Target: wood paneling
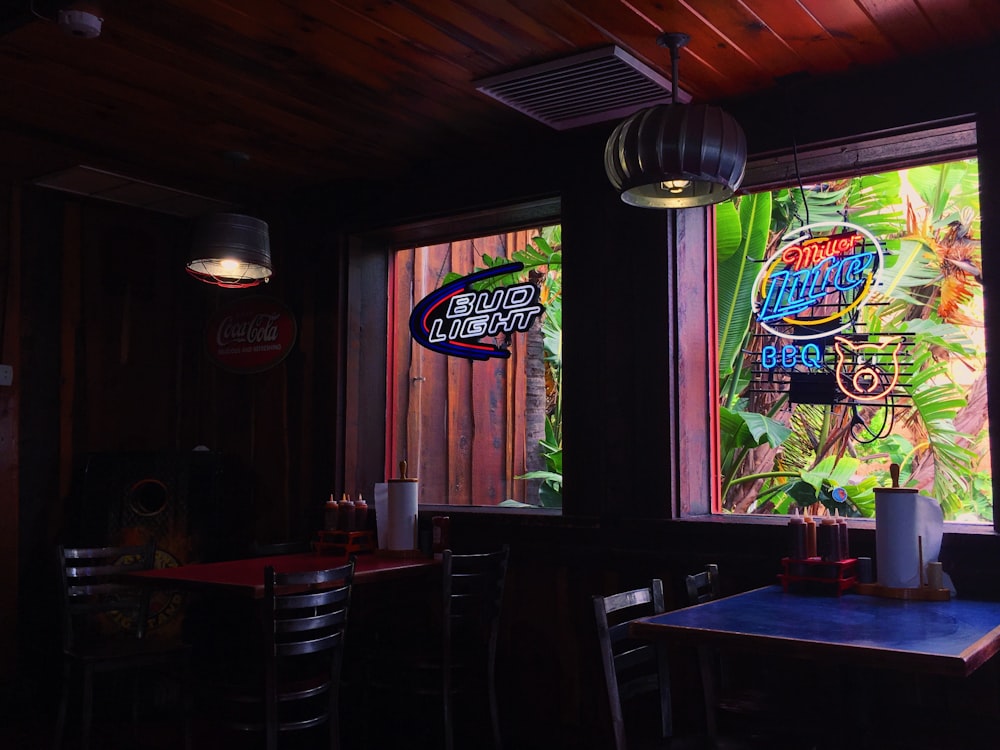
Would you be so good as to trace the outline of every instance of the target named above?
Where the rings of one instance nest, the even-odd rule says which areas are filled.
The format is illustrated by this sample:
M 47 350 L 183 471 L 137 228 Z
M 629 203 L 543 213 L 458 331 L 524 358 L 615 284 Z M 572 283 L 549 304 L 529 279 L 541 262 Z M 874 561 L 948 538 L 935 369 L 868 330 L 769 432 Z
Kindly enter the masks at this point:
M 700 101 L 729 101 L 771 90 L 777 82 L 801 73 L 817 79 L 859 70 L 875 76 L 882 65 L 911 60 L 917 79 L 944 57 L 991 44 L 1000 32 L 1000 4 L 987 0 L 746 0 L 739 2 L 688 0 L 392 0 L 385 2 L 306 0 L 148 0 L 103 0 L 103 34 L 93 41 L 70 38 L 55 25 L 16 7 L 0 13 L 0 61 L 5 73 L 0 85 L 0 137 L 18 147 L 0 155 L 0 168 L 22 180 L 81 162 L 222 199 L 250 191 L 258 197 L 325 183 L 399 179 L 440 153 L 456 158 L 500 143 L 522 142 L 552 131 L 475 90 L 476 80 L 615 43 L 669 78 L 669 54 L 655 42 L 662 31 L 684 31 L 692 38 L 681 54 L 680 85 Z M 231 149 L 250 153 L 251 162 L 236 175 L 219 153 Z M 36 2 L 42 16 L 68 2 Z

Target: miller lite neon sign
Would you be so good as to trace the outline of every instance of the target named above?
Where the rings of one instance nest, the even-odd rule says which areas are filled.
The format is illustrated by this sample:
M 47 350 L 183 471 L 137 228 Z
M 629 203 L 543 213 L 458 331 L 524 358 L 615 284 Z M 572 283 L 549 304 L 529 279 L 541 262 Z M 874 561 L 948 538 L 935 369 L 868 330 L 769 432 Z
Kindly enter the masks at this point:
M 482 338 L 527 331 L 544 310 L 539 301 L 539 288 L 528 282 L 476 291 L 472 288 L 475 283 L 497 276 L 520 272 L 524 266 L 519 262 L 513 262 L 468 275 L 443 286 L 428 295 L 415 306 L 409 320 L 411 334 L 416 342 L 429 349 L 447 355 L 482 361 L 492 358 L 507 358 L 511 355 L 507 348 L 481 342 Z
M 761 326 L 775 335 L 785 339 L 804 340 L 827 337 L 840 332 L 851 326 L 864 302 L 878 285 L 883 262 L 882 248 L 877 239 L 863 227 L 844 222 L 810 224 L 784 236 L 782 245 L 765 263 L 757 277 L 753 290 L 753 309 Z M 821 236 L 813 236 L 813 230 L 826 227 L 841 230 Z

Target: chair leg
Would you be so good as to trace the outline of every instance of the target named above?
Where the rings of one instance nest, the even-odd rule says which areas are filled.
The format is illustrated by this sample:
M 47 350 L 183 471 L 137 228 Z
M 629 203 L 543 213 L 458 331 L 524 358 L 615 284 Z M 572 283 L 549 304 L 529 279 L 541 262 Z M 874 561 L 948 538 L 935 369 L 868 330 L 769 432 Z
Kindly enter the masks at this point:
M 329 750 L 340 750 L 341 744 L 339 713 L 340 694 L 339 685 L 339 680 L 333 679 L 328 690 L 328 719 L 327 719 L 329 735 Z
M 705 706 L 706 726 L 707 734 L 711 745 L 715 746 L 718 740 L 717 717 L 716 679 L 713 663 L 715 654 L 709 647 L 698 647 L 697 654 L 700 667 Z
M 80 744 L 81 750 L 89 750 L 91 739 L 93 708 L 93 669 L 89 666 L 85 666 L 83 673 L 83 683 L 81 717 L 81 737 Z
M 450 669 L 446 667 L 442 672 L 442 700 L 444 727 L 444 750 L 453 750 L 454 740 L 452 710 Z
M 182 681 L 179 686 L 180 696 L 180 709 L 182 713 L 182 721 L 183 741 L 185 750 L 193 750 L 192 724 L 194 704 L 192 671 L 190 661 L 186 659 L 182 671 Z
M 72 666 L 68 660 L 64 663 L 63 678 L 63 682 L 54 731 L 53 750 L 62 750 L 67 714 L 69 697 L 71 689 L 71 682 L 73 675 Z
M 139 693 L 141 685 L 139 669 L 132 669 L 132 691 L 131 712 L 132 720 L 131 733 L 133 741 L 138 743 L 139 737 Z
M 495 658 L 491 655 L 487 673 L 489 706 L 492 728 L 494 750 L 502 750 L 502 742 L 499 723 L 499 715 L 495 676 Z

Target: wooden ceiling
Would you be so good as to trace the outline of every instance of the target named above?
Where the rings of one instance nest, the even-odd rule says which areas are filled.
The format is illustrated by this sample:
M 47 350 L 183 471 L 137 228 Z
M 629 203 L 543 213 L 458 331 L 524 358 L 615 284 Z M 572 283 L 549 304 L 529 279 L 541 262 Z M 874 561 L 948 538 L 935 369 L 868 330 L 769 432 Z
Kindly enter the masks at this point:
M 767 91 L 783 78 L 799 74 L 828 76 L 994 44 L 1000 39 L 1000 3 L 995 0 L 141 0 L 102 0 L 98 3 L 17 0 L 0 9 L 0 167 L 6 180 L 27 180 L 81 163 L 182 189 L 217 195 L 235 180 L 275 192 L 366 177 L 386 180 L 417 170 L 430 159 L 522 139 L 551 137 L 552 129 L 476 90 L 475 81 L 614 44 L 669 79 L 669 54 L 655 42 L 662 31 L 684 31 L 692 38 L 680 57 L 680 86 L 698 101 L 725 101 Z M 95 39 L 72 38 L 54 21 L 60 9 L 93 11 L 103 19 L 102 33 Z M 251 160 L 237 169 L 221 155 L 232 150 L 248 154 Z

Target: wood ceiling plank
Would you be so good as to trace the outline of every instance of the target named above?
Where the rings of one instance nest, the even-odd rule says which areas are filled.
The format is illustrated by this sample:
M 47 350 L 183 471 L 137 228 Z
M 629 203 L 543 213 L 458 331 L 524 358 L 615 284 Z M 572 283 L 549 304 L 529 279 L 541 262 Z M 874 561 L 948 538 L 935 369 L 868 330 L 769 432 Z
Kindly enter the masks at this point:
M 942 48 L 977 46 L 987 43 L 1000 29 L 1000 4 L 994 0 L 936 0 L 932 3 L 923 3 L 921 7 L 928 20 L 943 41 Z M 970 10 L 974 22 L 970 24 Z
M 219 26 L 207 31 L 226 48 L 248 57 L 240 35 L 247 34 L 273 49 L 291 49 L 287 42 L 294 41 L 295 52 L 264 62 L 271 67 L 262 77 L 273 77 L 274 72 L 293 79 L 305 75 L 312 79 L 349 82 L 351 97 L 344 104 L 362 111 L 372 110 L 372 117 L 383 116 L 387 122 L 406 111 L 406 122 L 425 132 L 445 131 L 450 137 L 461 136 L 468 130 L 468 119 L 474 126 L 488 128 L 495 119 L 492 105 L 473 93 L 468 72 L 464 76 L 457 66 L 446 66 L 426 56 L 415 58 L 413 47 L 400 38 L 393 38 L 380 31 L 376 25 L 342 11 L 336 26 L 308 15 L 313 33 L 291 37 L 285 30 L 290 22 L 289 16 L 270 16 L 280 30 L 273 33 L 256 28 L 233 33 L 225 25 L 228 18 L 242 19 L 244 14 L 230 12 L 226 2 L 204 3 L 206 10 L 217 9 Z M 313 90 L 312 95 L 327 102 L 331 97 L 327 90 Z M 426 78 L 428 59 L 439 66 Z M 279 4 L 267 5 L 273 15 Z M 389 96 L 398 101 L 389 105 Z M 181 5 L 187 0 L 174 0 Z
M 827 73 L 831 71 L 842 71 L 849 68 L 852 59 L 821 24 L 795 0 L 743 0 L 744 5 L 776 34 L 799 58 L 799 69 L 813 73 Z
M 913 0 L 855 0 L 887 39 L 891 40 L 898 51 L 906 55 L 921 55 L 928 51 L 939 47 L 945 41 L 930 23 L 920 6 Z
M 656 38 L 666 30 L 678 30 L 679 25 L 666 29 L 625 0 L 616 0 L 610 3 L 606 0 L 566 0 L 567 5 L 584 17 L 612 43 L 624 49 L 669 79 L 672 74 L 668 51 L 657 45 Z M 696 100 L 707 99 L 723 79 L 722 73 L 702 59 L 688 53 L 683 56 L 679 73 L 681 89 L 688 92 Z M 685 31 L 690 34 L 690 25 Z M 683 57 L 690 58 L 685 62 Z
M 15 46 L 9 43 L 0 46 L 0 55 L 6 55 L 5 67 L 19 84 L 22 100 L 27 89 L 45 93 L 45 99 L 37 102 L 39 110 L 27 103 L 20 108 L 23 115 L 47 116 L 57 120 L 71 110 L 82 132 L 93 131 L 96 135 L 114 128 L 126 140 L 132 131 L 148 128 L 151 134 L 163 133 L 191 144 L 213 144 L 216 151 L 248 146 L 221 143 L 216 132 L 223 122 L 243 128 L 248 140 L 265 141 L 271 149 L 281 142 L 324 147 L 333 135 L 330 122 L 318 127 L 312 119 L 291 117 L 284 110 L 270 107 L 263 101 L 218 90 L 210 81 L 200 78 L 177 78 L 176 69 L 160 71 L 147 60 L 137 60 L 119 50 L 81 60 L 72 54 L 55 49 L 43 59 L 14 54 Z M 367 149 L 373 155 L 384 148 L 376 139 L 368 141 Z M 141 77 L 123 76 L 121 71 L 143 70 Z M 158 80 L 170 80 L 183 86 L 158 86 Z M 365 151 L 365 140 L 356 138 L 354 148 Z M 88 85 L 80 86 L 81 75 L 85 77 Z M 345 128 L 342 134 L 346 137 L 352 132 Z
M 246 51 L 246 44 L 239 35 L 219 27 L 199 27 L 197 19 L 187 19 L 187 25 L 196 25 L 194 32 L 180 38 L 174 33 L 169 34 L 169 42 L 141 26 L 131 25 L 122 33 L 142 40 L 140 47 L 156 47 L 176 66 L 184 66 L 190 73 L 214 80 L 230 80 L 237 91 L 243 90 L 258 101 L 276 95 L 276 106 L 302 108 L 312 102 L 332 113 L 343 111 L 356 131 L 359 114 L 364 120 L 366 134 L 381 141 L 385 150 L 400 139 L 391 133 L 398 132 L 398 120 L 402 111 L 408 126 L 423 134 L 438 134 L 441 139 L 463 137 L 469 123 L 476 128 L 501 127 L 503 116 L 497 117 L 488 103 L 447 95 L 442 102 L 423 91 L 396 87 L 392 90 L 395 100 L 357 85 L 352 78 L 334 75 L 320 63 L 315 63 L 296 56 L 289 60 L 265 60 Z M 320 121 L 327 122 L 331 115 L 313 112 Z M 409 144 L 403 143 L 399 148 L 406 149 Z M 380 59 L 373 52 L 370 59 Z
M 768 29 L 760 27 L 759 21 L 743 7 L 732 3 L 698 4 L 681 0 L 634 0 L 633 7 L 666 31 L 679 31 L 690 35 L 690 41 L 682 52 L 680 69 L 681 87 L 685 88 L 685 80 L 706 86 L 724 96 L 766 88 L 772 85 L 774 75 L 771 69 L 780 70 L 798 65 L 793 56 Z
M 834 39 L 851 58 L 856 66 L 874 66 L 890 62 L 898 53 L 890 39 L 873 23 L 871 19 L 855 0 L 798 0 L 799 5 L 814 18 L 819 25 Z

